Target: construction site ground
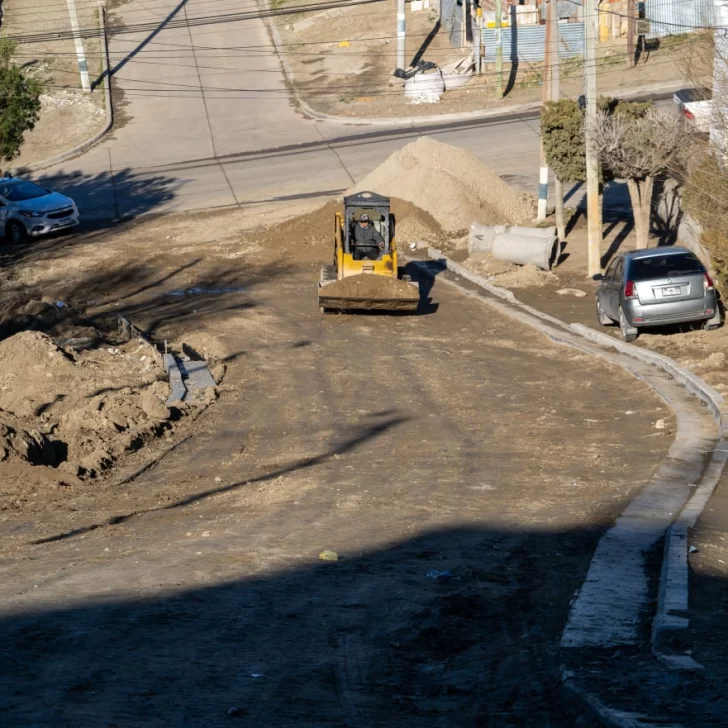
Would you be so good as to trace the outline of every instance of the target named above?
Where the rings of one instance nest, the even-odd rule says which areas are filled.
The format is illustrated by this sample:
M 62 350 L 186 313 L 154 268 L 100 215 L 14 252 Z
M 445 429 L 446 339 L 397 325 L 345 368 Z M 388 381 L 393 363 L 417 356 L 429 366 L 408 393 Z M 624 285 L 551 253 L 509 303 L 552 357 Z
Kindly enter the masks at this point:
M 53 40 L 47 34 L 56 32 L 70 33 L 71 28 L 68 8 L 65 3 L 45 0 L 3 0 L 2 35 L 18 39 L 14 61 L 44 84 L 41 112 L 34 129 L 25 134 L 25 142 L 19 156 L 12 160 L 12 166 L 18 169 L 67 151 L 84 142 L 102 129 L 106 120 L 102 91 L 97 89 L 92 95 L 82 91 L 74 42 L 71 36 Z M 102 72 L 101 45 L 97 34 L 83 39 L 91 82 L 99 78 Z M 76 0 L 80 28 L 86 30 L 98 28 L 98 4 L 93 0 Z
M 363 3 L 315 12 L 295 12 L 296 7 L 308 4 L 303 0 L 286 0 L 274 3 L 276 10 L 291 8 L 292 14 L 274 16 L 270 21 L 276 23 L 283 45 L 278 50 L 292 76 L 290 80 L 304 101 L 319 112 L 346 117 L 406 117 L 482 110 L 488 108 L 539 101 L 542 95 L 543 64 L 522 62 L 516 66 L 505 63 L 504 74 L 505 99 L 497 98 L 495 64 L 485 64 L 482 75 L 475 77 L 462 88 L 444 93 L 438 103 L 413 103 L 403 95 L 403 82 L 393 77 L 396 61 L 396 4 L 374 5 Z M 710 75 L 705 39 L 698 34 L 669 37 L 642 54 L 634 68 L 628 68 L 625 38 L 605 42 L 598 48 L 598 86 L 601 92 L 617 94 L 671 81 L 692 85 Z M 406 59 L 408 64 L 416 60 L 432 61 L 442 67 L 470 55 L 472 49 L 452 47 L 445 28 L 436 28 L 437 14 L 434 8 L 411 12 L 408 5 L 407 17 Z M 563 59 L 561 66 L 561 95 L 575 98 L 583 93 L 583 58 Z
M 728 711 L 723 685 L 728 678 L 725 616 L 728 594 L 728 476 L 724 473 L 713 496 L 690 536 L 689 566 L 690 570 L 690 634 L 687 649 L 704 670 L 697 673 L 681 673 L 668 670 L 644 651 L 628 649 L 616 651 L 608 661 L 598 657 L 586 669 L 589 678 L 585 685 L 611 707 L 628 711 L 640 711 L 653 716 L 682 717 L 681 725 L 698 726 L 724 725 Z M 478 255 L 467 258 L 467 251 L 450 246 L 452 258 L 463 260 L 469 268 L 490 278 L 493 284 L 511 289 L 519 300 L 568 323 L 581 323 L 619 338 L 619 327 L 599 327 L 595 311 L 595 292 L 598 284 L 587 277 L 586 220 L 580 216 L 570 232 L 558 267 L 547 273 L 532 266 L 517 267 Z M 706 332 L 698 326 L 656 327 L 642 332 L 635 344 L 670 357 L 702 378 L 724 396 L 728 395 L 728 327 Z M 616 254 L 632 248 L 634 244 L 631 222 L 616 218 L 608 212 L 602 249 L 604 265 Z
M 226 366 L 219 399 L 164 446 L 176 445 L 156 465 L 124 485 L 115 485 L 129 463 L 121 463 L 111 477 L 39 486 L 31 508 L 9 508 L 3 498 L 2 523 L 2 715 L 11 725 L 224 725 L 235 719 L 245 725 L 544 726 L 593 725 L 559 693 L 558 643 L 571 597 L 583 579 L 598 537 L 648 479 L 673 440 L 674 420 L 667 406 L 621 370 L 556 344 L 437 280 L 421 277 L 423 301 L 418 315 L 321 315 L 315 300 L 319 266 L 329 260 L 333 202 L 321 211 L 261 229 L 281 208 L 164 218 L 35 243 L 5 260 L 5 285 L 37 287 L 83 311 L 92 320 L 109 312 L 126 315 L 157 338 L 184 342 Z M 428 227 L 432 219 L 406 203 L 396 203 L 400 229 Z M 336 551 L 337 561 L 318 559 L 324 550 Z

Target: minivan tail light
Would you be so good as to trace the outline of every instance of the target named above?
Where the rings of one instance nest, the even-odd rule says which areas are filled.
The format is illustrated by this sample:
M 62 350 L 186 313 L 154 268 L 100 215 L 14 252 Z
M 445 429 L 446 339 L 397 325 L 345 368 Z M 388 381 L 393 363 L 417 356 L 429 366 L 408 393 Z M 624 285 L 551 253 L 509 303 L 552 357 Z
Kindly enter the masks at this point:
M 704 273 L 704 290 L 712 290 L 714 289 L 714 285 L 712 280 L 708 273 Z
M 625 285 L 624 292 L 624 297 L 627 299 L 632 299 L 637 297 L 634 281 L 627 281 Z

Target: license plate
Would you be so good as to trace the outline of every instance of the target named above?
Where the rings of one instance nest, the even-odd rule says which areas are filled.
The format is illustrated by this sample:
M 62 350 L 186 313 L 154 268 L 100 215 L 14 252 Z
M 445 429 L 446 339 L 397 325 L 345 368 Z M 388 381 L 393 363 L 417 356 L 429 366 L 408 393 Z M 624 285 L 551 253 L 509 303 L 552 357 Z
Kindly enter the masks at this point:
M 681 291 L 680 287 L 669 287 L 661 289 L 663 296 L 675 296 L 680 295 Z

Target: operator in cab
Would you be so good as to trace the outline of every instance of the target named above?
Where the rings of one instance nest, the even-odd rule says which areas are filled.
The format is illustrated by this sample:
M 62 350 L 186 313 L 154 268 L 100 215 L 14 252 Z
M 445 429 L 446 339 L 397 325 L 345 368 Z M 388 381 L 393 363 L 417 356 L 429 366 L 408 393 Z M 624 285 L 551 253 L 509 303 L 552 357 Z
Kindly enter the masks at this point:
M 353 260 L 377 260 L 384 247 L 384 241 L 382 236 L 376 228 L 372 225 L 368 215 L 364 213 L 360 216 L 354 231 L 354 239 Z

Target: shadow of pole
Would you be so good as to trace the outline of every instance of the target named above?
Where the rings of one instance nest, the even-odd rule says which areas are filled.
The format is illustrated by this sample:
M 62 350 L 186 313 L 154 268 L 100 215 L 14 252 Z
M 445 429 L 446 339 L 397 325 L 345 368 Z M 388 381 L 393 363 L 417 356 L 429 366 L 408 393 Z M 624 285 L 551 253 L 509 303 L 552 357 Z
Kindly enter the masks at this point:
M 338 456 L 354 450 L 359 446 L 384 434 L 391 429 L 407 422 L 411 418 L 399 416 L 390 416 L 385 421 L 366 427 L 358 434 L 349 438 L 339 445 L 322 454 L 300 460 L 290 465 L 256 477 L 203 491 L 166 505 L 156 508 L 145 509 L 111 517 L 105 521 L 78 528 L 68 532 L 58 534 L 33 541 L 33 545 L 47 544 L 79 536 L 103 527 L 119 525 L 144 514 L 161 511 L 166 511 L 185 507 L 221 494 L 226 493 L 254 484 L 268 482 L 287 474 L 312 468 Z

